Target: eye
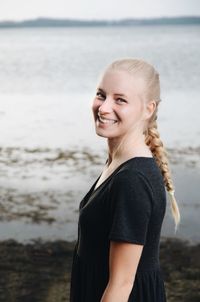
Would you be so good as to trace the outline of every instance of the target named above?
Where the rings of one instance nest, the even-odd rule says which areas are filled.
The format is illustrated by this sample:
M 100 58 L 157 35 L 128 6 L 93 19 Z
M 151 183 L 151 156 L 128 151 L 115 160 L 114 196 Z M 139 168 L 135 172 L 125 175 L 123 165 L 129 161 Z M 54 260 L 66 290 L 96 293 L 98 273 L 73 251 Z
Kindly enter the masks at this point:
M 127 101 L 125 99 L 121 98 L 117 98 L 117 101 L 121 103 L 127 103 Z
M 97 92 L 96 95 L 99 99 L 105 99 L 105 97 L 101 92 Z

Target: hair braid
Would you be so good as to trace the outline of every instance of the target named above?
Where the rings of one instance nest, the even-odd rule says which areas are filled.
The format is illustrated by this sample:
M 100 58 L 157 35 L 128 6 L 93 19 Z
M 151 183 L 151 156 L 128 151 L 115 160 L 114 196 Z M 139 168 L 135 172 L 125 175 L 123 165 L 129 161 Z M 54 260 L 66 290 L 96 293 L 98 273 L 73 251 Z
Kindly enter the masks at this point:
M 171 208 L 172 212 L 176 225 L 177 226 L 180 221 L 180 215 L 178 207 L 176 200 L 174 196 L 174 187 L 169 166 L 168 158 L 166 149 L 164 147 L 162 140 L 160 139 L 160 135 L 157 128 L 157 117 L 156 115 L 157 109 L 154 115 L 154 119 L 150 122 L 146 131 L 146 136 L 145 141 L 146 143 L 149 147 L 161 171 L 166 188 L 170 195 L 171 204 Z

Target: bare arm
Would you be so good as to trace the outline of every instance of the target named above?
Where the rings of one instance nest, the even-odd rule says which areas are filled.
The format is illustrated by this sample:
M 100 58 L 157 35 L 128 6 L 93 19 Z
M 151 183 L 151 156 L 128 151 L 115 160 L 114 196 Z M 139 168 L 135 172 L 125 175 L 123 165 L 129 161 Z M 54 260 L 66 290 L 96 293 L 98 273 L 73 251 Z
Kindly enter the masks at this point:
M 138 264 L 142 253 L 143 245 L 139 245 L 125 242 L 120 242 L 110 241 L 109 262 L 109 281 L 100 302 L 127 302 L 134 283 L 135 276 Z

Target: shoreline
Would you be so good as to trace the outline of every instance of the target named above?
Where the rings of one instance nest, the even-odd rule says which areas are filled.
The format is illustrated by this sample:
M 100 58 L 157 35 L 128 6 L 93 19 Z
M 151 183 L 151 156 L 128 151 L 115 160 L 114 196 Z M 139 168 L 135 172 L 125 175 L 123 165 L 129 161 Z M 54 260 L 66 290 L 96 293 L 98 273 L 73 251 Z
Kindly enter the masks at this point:
M 71 241 L 76 240 L 77 235 L 78 207 L 79 203 L 97 177 L 100 173 L 106 157 L 106 150 L 98 151 L 87 148 L 73 148 L 67 150 L 59 148 L 55 149 L 41 148 L 30 149 L 26 148 L 0 148 L 0 160 L 1 172 L 0 177 L 1 187 L 0 191 L 1 195 L 0 206 L 1 211 L 0 226 L 0 240 L 16 239 L 20 242 L 27 242 L 38 238 L 42 238 L 46 241 L 53 240 L 64 240 Z M 193 148 L 167 149 L 171 166 L 172 173 L 182 217 L 180 227 L 177 232 L 176 237 L 184 240 L 189 240 L 195 244 L 200 242 L 199 230 L 199 213 L 200 202 L 197 189 L 200 182 L 199 156 L 200 152 L 200 147 Z M 169 202 L 164 223 L 162 236 L 167 237 L 174 237 L 174 223 L 171 217 Z
M 22 244 L 12 240 L 0 241 L 0 267 L 1 271 L 0 284 L 0 300 L 12 302 L 18 301 L 41 302 L 56 302 L 69 301 L 69 291 L 71 272 L 72 258 L 75 242 L 60 241 L 48 242 L 36 241 L 31 244 Z M 184 302 L 199 301 L 200 295 L 198 290 L 200 289 L 198 280 L 200 272 L 200 261 L 199 257 L 200 249 L 200 244 L 191 246 L 185 241 L 174 239 L 166 239 L 161 241 L 160 250 L 160 260 L 164 278 L 167 297 L 167 302 Z

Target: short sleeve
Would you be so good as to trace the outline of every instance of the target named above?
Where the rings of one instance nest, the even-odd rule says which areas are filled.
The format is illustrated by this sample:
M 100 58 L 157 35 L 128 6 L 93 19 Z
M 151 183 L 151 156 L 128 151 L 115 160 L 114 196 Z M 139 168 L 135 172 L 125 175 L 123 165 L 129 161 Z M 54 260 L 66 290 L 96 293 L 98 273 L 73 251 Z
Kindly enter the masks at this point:
M 135 171 L 123 171 L 117 174 L 116 174 L 111 185 L 110 190 L 111 198 L 110 196 L 111 206 L 111 217 L 109 235 L 109 239 L 115 241 L 124 241 L 132 243 L 144 245 L 146 241 L 146 237 L 148 229 L 149 220 L 151 215 L 152 209 L 152 203 L 153 197 L 152 188 L 149 182 L 146 178 L 141 172 Z

